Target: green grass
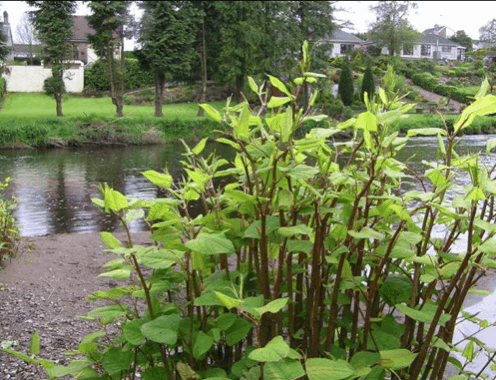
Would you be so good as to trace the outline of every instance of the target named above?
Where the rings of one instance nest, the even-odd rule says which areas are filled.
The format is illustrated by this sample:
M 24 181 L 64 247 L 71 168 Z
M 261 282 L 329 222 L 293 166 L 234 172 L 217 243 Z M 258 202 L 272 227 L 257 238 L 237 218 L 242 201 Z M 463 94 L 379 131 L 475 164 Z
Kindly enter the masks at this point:
M 56 118 L 56 103 L 54 99 L 44 94 L 36 93 L 12 93 L 6 95 L 2 105 L 1 117 L 0 122 L 14 120 L 19 121 L 36 120 L 48 118 Z M 72 97 L 69 95 L 63 103 L 63 111 L 65 118 L 73 120 L 85 120 L 89 119 L 98 120 L 106 120 L 113 119 L 115 115 L 115 107 L 112 103 L 110 98 L 92 98 Z M 163 106 L 164 119 L 169 120 L 177 119 L 186 120 L 197 120 L 198 105 L 195 103 L 189 103 L 185 104 L 169 104 Z M 139 119 L 154 118 L 155 106 L 132 106 L 124 105 L 124 118 Z M 211 104 L 217 108 L 222 108 L 225 102 L 215 102 Z
M 474 95 L 479 91 L 480 87 L 481 86 L 472 86 L 470 87 L 459 87 L 458 90 L 459 92 L 463 92 L 465 94 L 470 95 Z

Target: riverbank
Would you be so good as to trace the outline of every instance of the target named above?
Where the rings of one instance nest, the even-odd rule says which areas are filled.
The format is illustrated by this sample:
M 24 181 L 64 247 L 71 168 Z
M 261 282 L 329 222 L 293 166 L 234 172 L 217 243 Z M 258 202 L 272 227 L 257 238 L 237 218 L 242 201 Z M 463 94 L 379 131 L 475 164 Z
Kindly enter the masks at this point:
M 88 234 L 65 234 L 23 238 L 20 254 L 0 270 L 0 313 L 2 317 L 0 322 L 0 344 L 5 341 L 10 341 L 13 349 L 28 354 L 31 335 L 37 331 L 41 338 L 41 348 L 40 357 L 62 364 L 71 359 L 65 354 L 68 350 L 77 349 L 82 337 L 97 329 L 96 323 L 79 319 L 93 308 L 104 305 L 88 301 L 84 298 L 95 291 L 118 285 L 114 280 L 98 276 L 102 271 L 102 265 L 113 258 L 103 252 L 104 247 L 97 232 Z M 23 380 L 44 378 L 43 373 L 37 373 L 35 368 L 26 364 L 21 360 L 0 352 L 0 379 Z M 144 232 L 132 234 L 137 244 L 147 244 L 149 233 Z M 124 238 L 123 234 L 117 233 L 118 238 Z

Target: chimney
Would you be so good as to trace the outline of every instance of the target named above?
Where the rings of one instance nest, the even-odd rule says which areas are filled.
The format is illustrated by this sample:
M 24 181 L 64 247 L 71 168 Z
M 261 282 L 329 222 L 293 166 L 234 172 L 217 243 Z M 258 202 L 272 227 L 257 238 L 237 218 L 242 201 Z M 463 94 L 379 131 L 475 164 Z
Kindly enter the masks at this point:
M 3 20 L 4 24 L 9 24 L 8 15 L 7 11 L 4 11 L 3 14 Z

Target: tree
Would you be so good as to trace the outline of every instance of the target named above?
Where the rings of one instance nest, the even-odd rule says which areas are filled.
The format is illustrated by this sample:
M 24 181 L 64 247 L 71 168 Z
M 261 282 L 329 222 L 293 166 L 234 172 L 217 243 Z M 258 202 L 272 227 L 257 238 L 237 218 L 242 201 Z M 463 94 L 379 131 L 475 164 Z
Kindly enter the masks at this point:
M 349 61 L 347 57 L 345 57 L 342 64 L 340 76 L 339 81 L 338 92 L 344 105 L 347 106 L 351 105 L 353 101 L 353 96 L 354 90 L 353 83 L 353 79 L 351 67 Z
M 479 35 L 480 40 L 485 42 L 494 43 L 496 42 L 496 19 L 493 19 L 479 29 Z
M 366 70 L 364 74 L 361 91 L 361 98 L 364 99 L 364 95 L 365 91 L 368 94 L 368 98 L 371 99 L 374 94 L 375 90 L 375 83 L 374 76 L 372 68 L 372 63 L 371 58 L 367 59 L 367 63 Z
M 10 52 L 10 48 L 9 47 L 5 45 L 5 43 L 7 40 L 7 36 L 4 35 L 3 32 L 1 25 L 2 25 L 0 22 L 0 61 L 3 61 L 7 56 Z M 1 9 L 1 2 L 0 4 L 0 11 Z
M 400 52 L 403 45 L 408 44 L 412 44 L 418 41 L 421 35 L 411 26 L 407 19 L 409 11 L 417 8 L 417 4 L 409 1 L 381 1 L 376 5 L 369 8 L 377 14 L 377 20 L 371 27 L 370 33 L 371 39 L 381 47 L 387 47 L 389 55 L 394 55 Z
M 468 52 L 472 51 L 473 46 L 472 45 L 472 39 L 463 31 L 458 31 L 457 34 L 450 37 L 450 40 L 457 43 L 462 46 L 466 47 L 466 52 Z
M 76 11 L 77 1 L 27 1 L 28 5 L 39 8 L 29 12 L 30 19 L 34 27 L 38 32 L 39 39 L 43 46 L 43 55 L 44 61 L 50 65 L 52 73 L 52 81 L 54 96 L 56 102 L 57 116 L 63 116 L 62 109 L 62 96 L 64 87 L 63 82 L 63 75 L 64 69 L 68 66 L 63 62 L 68 56 L 70 52 L 70 45 L 68 41 L 73 35 L 73 24 L 71 16 Z
M 89 25 L 95 30 L 95 35 L 88 35 L 88 40 L 93 46 L 98 56 L 106 61 L 111 89 L 111 96 L 112 102 L 116 107 L 116 117 L 123 117 L 124 95 L 124 73 L 125 69 L 124 62 L 124 27 L 129 19 L 128 9 L 130 5 L 130 1 L 110 1 L 91 1 L 88 6 L 92 11 L 91 15 L 87 17 Z
M 34 63 L 33 62 L 34 53 L 33 46 L 39 42 L 37 38 L 37 32 L 32 23 L 29 17 L 29 14 L 25 12 L 22 17 L 16 28 L 16 39 L 22 43 L 28 46 L 29 60 L 30 64 Z
M 140 35 L 138 42 L 143 45 L 137 56 L 144 65 L 155 73 L 155 90 L 156 94 L 155 105 L 155 116 L 159 117 L 163 116 L 162 108 L 165 80 L 179 81 L 187 75 L 191 69 L 193 62 L 197 59 L 194 47 L 195 37 L 193 25 L 193 10 L 191 2 L 183 1 L 158 1 L 156 2 L 144 2 L 140 4 L 144 11 Z

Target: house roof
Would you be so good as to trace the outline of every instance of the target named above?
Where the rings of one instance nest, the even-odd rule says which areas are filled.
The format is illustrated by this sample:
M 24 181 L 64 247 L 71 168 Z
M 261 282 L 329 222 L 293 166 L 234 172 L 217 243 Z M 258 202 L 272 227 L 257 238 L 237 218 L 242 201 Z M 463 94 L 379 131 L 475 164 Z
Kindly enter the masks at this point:
M 423 34 L 433 34 L 437 35 L 442 32 L 443 29 L 446 29 L 446 26 L 441 26 L 435 25 L 434 28 L 430 28 L 423 31 Z
M 464 48 L 465 50 L 465 47 L 461 46 L 458 44 L 450 40 L 439 35 L 433 34 L 425 34 L 421 40 L 420 39 L 420 44 L 438 45 L 445 46 L 451 46 L 455 47 Z
M 330 37 L 327 33 L 325 36 L 325 39 L 331 42 L 345 42 L 357 44 L 361 44 L 365 43 L 365 41 L 355 36 L 340 29 L 336 29 L 332 34 Z
M 73 37 L 70 41 L 86 42 L 87 34 L 92 35 L 96 32 L 88 23 L 86 16 L 72 16 L 73 22 Z

